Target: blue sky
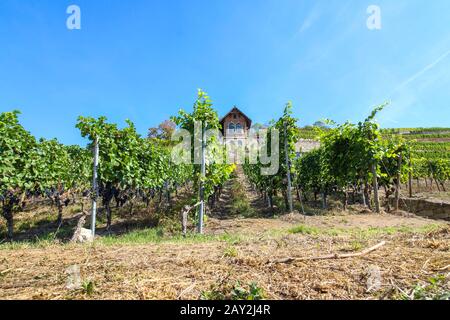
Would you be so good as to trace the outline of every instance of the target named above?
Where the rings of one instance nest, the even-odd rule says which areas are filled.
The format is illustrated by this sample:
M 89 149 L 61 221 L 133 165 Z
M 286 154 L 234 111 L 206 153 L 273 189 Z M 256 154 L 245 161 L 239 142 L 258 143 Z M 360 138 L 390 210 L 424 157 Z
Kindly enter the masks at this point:
M 145 134 L 148 127 L 156 125 L 176 113 L 180 108 L 191 109 L 198 88 L 202 88 L 210 94 L 220 114 L 225 113 L 236 104 L 256 122 L 265 122 L 280 115 L 284 104 L 289 100 L 293 102 L 300 126 L 324 118 L 340 121 L 363 119 L 373 106 L 389 100 L 393 103 L 378 119 L 386 127 L 450 126 L 450 0 L 351 0 L 206 0 L 162 1 L 140 0 L 0 0 L 0 111 L 22 110 L 21 122 L 37 137 L 56 138 L 67 144 L 84 143 L 75 125 L 78 116 L 107 116 L 109 120 L 122 124 L 127 117 L 135 122 L 140 133 Z M 81 8 L 81 30 L 67 30 L 66 25 L 66 8 L 74 3 Z M 367 7 L 373 3 L 381 8 L 382 30 L 370 30 L 366 27 Z

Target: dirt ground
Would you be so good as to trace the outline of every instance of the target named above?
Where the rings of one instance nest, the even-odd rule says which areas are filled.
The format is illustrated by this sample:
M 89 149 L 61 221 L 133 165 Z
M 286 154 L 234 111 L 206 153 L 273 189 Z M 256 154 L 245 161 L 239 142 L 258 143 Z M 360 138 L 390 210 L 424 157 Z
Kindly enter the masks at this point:
M 357 207 L 348 212 L 334 212 L 324 215 L 303 216 L 299 214 L 280 215 L 269 218 L 247 218 L 228 215 L 234 204 L 230 181 L 215 211 L 207 220 L 205 228 L 207 236 L 186 238 L 163 236 L 142 241 L 120 241 L 108 243 L 100 239 L 93 244 L 38 243 L 33 245 L 15 244 L 0 244 L 0 299 L 198 299 L 208 297 L 229 297 L 236 286 L 246 288 L 252 284 L 262 290 L 264 299 L 410 299 L 442 297 L 450 293 L 450 226 L 449 222 L 424 219 L 404 212 L 397 214 L 372 214 Z M 243 185 L 244 194 L 253 209 L 262 211 L 265 204 L 253 193 L 240 174 L 236 180 Z M 381 242 L 386 244 L 365 255 L 343 258 L 335 255 L 357 254 Z M 313 260 L 330 254 L 331 259 Z
M 209 290 L 220 290 L 220 284 L 239 282 L 245 284 L 253 282 L 262 288 L 267 299 L 372 299 L 397 298 L 403 294 L 410 294 L 411 288 L 433 276 L 446 275 L 450 272 L 450 229 L 447 223 L 438 223 L 419 218 L 410 218 L 387 215 L 343 215 L 330 217 L 307 217 L 291 216 L 274 219 L 255 219 L 209 220 L 207 230 L 211 233 L 217 232 L 244 236 L 234 242 L 215 240 L 196 243 L 163 242 L 144 245 L 52 245 L 41 248 L 5 248 L 0 250 L 0 298 L 5 299 L 199 299 L 202 293 Z M 372 253 L 360 257 L 286 263 L 275 263 L 277 259 L 289 257 L 312 257 L 330 253 L 356 252 L 385 240 L 387 244 Z M 67 268 L 74 265 L 80 266 L 82 283 L 93 283 L 93 290 L 70 290 L 66 288 L 68 277 Z M 300 224 L 320 230 L 342 228 L 339 235 L 292 233 L 287 231 Z M 350 230 L 366 230 L 370 228 L 411 227 L 411 232 L 383 232 L 373 235 L 362 235 Z M 379 283 L 373 290 L 367 285 L 374 269 L 379 275 Z M 415 231 L 434 223 L 433 231 L 426 232 Z

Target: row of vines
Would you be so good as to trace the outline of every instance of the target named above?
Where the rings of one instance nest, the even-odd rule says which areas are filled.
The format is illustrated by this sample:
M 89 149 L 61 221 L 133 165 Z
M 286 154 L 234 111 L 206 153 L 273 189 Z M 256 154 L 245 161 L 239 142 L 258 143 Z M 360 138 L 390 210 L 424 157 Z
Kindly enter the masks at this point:
M 234 166 L 229 165 L 207 164 L 203 175 L 198 164 L 173 164 L 172 153 L 176 141 L 171 141 L 169 137 L 143 137 L 138 134 L 133 123 L 127 119 L 125 128 L 121 128 L 116 124 L 108 122 L 106 118 L 79 117 L 76 127 L 80 130 L 81 135 L 89 140 L 87 147 L 73 146 L 66 146 L 56 140 L 37 139 L 20 124 L 18 111 L 0 113 L 0 201 L 2 208 L 2 217 L 7 221 L 7 238 L 13 239 L 14 215 L 29 204 L 44 200 L 51 200 L 58 210 L 56 225 L 61 225 L 63 218 L 63 207 L 87 197 L 100 197 L 106 214 L 106 228 L 110 229 L 112 222 L 112 203 L 121 206 L 137 199 L 147 204 L 159 194 L 160 201 L 162 195 L 170 201 L 171 194 L 175 193 L 188 184 L 201 190 L 204 199 L 216 198 L 221 186 L 233 172 Z M 203 121 L 208 124 L 204 129 L 219 128 L 219 120 L 206 93 L 199 91 L 192 113 L 182 111 L 172 120 L 180 127 L 193 133 L 193 121 Z M 97 190 L 93 189 L 93 151 L 96 140 L 99 145 L 99 155 Z M 199 194 L 193 193 L 192 203 L 199 202 Z
M 445 183 L 450 180 L 450 142 L 420 142 L 414 141 L 409 143 L 412 166 L 411 171 L 412 176 L 417 182 L 417 186 L 420 187 L 421 180 L 424 180 L 426 189 L 433 190 L 433 185 L 435 185 L 438 191 L 446 191 Z
M 386 105 L 378 106 L 366 120 L 355 124 L 348 122 L 340 125 L 328 120 L 325 127 L 314 127 L 315 139 L 320 140 L 320 148 L 308 153 L 298 155 L 295 151 L 295 142 L 304 135 L 305 129 L 298 130 L 296 126 L 297 119 L 291 118 L 292 106 L 288 104 L 283 115 L 278 121 L 271 124 L 270 130 L 286 124 L 289 130 L 280 133 L 280 150 L 287 144 L 289 161 L 285 163 L 285 155 L 280 151 L 280 160 L 281 167 L 277 175 L 271 176 L 261 175 L 262 163 L 244 165 L 245 172 L 253 186 L 267 202 L 268 207 L 273 208 L 273 195 L 282 194 L 288 210 L 289 195 L 295 191 L 298 199 L 301 203 L 311 196 L 316 200 L 321 196 L 323 209 L 328 207 L 328 197 L 332 195 L 342 200 L 343 208 L 346 209 L 350 201 L 361 204 L 372 210 L 379 212 L 382 205 L 379 194 L 380 189 L 384 191 L 386 205 L 390 211 L 390 197 L 394 197 L 394 208 L 398 209 L 402 182 L 408 185 L 410 196 L 412 195 L 412 179 L 425 179 L 427 184 L 436 184 L 439 190 L 445 190 L 445 182 L 450 180 L 450 151 L 448 143 L 422 143 L 403 139 L 403 136 L 382 131 L 375 121 L 376 116 Z M 288 184 L 289 176 L 292 176 L 293 184 L 290 189 Z

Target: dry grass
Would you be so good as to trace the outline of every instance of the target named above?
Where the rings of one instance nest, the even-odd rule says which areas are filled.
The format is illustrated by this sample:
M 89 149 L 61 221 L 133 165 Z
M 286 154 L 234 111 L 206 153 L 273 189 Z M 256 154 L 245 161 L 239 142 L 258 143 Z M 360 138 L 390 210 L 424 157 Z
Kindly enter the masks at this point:
M 184 199 L 171 209 L 174 214 L 156 215 L 158 208 L 142 208 L 131 216 L 126 208 L 114 216 L 113 232 L 109 234 L 102 232 L 103 220 L 100 212 L 99 231 L 101 235 L 93 245 L 74 245 L 65 243 L 61 233 L 69 235 L 75 223 L 72 212 L 67 212 L 64 230 L 59 230 L 58 237 L 54 233 L 54 211 L 50 207 L 17 215 L 18 243 L 0 245 L 0 299 L 192 299 L 233 296 L 230 289 L 251 287 L 256 295 L 269 299 L 379 299 L 444 298 L 450 291 L 450 223 L 429 220 L 411 215 L 372 214 L 362 207 L 351 206 L 346 213 L 337 208 L 326 211 L 316 208 L 307 208 L 310 216 L 305 217 L 295 214 L 276 216 L 281 210 L 270 211 L 257 195 L 253 193 L 241 174 L 237 181 L 246 192 L 239 198 L 252 207 L 260 218 L 245 219 L 243 215 L 229 216 L 233 206 L 242 207 L 234 201 L 232 190 L 225 190 L 212 215 L 221 219 L 207 218 L 205 235 L 189 235 L 186 239 L 180 236 L 179 221 L 175 220 Z M 291 263 L 273 263 L 279 259 L 321 256 L 326 254 L 359 252 L 381 241 L 386 241 L 386 245 L 368 255 L 344 259 L 334 259 L 315 261 L 298 261 Z M 75 289 L 67 289 L 68 275 L 66 271 L 71 265 L 80 268 L 80 282 Z
M 350 215 L 331 217 L 308 217 L 306 221 L 297 216 L 288 216 L 281 219 L 263 219 L 209 220 L 207 228 L 209 235 L 185 239 L 162 234 L 158 238 L 150 237 L 146 241 L 128 242 L 99 240 L 95 245 L 64 245 L 48 243 L 42 246 L 23 247 L 0 246 L 0 298 L 7 299 L 198 299 L 203 292 L 216 288 L 217 283 L 256 283 L 263 290 L 266 299 L 368 299 L 401 298 L 411 294 L 414 287 L 418 284 L 425 286 L 430 277 L 442 276 L 444 285 L 448 286 L 450 257 L 450 227 L 444 223 L 431 223 L 426 219 L 368 215 Z M 289 264 L 272 264 L 275 259 L 290 257 L 305 257 L 337 252 L 348 252 L 357 251 L 381 241 L 387 241 L 387 245 L 366 256 L 340 260 L 306 261 Z M 73 264 L 81 268 L 81 277 L 84 289 L 66 290 L 66 269 Z M 367 290 L 368 269 L 379 268 L 381 275 L 381 286 L 372 292 Z M 291 232 L 300 225 L 316 230 L 312 233 Z

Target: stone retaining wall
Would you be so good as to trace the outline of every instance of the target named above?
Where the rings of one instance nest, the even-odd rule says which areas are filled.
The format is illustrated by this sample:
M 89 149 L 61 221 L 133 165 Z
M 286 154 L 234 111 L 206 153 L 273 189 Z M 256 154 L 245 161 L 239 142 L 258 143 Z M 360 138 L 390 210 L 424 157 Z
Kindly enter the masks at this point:
M 441 219 L 445 220 L 450 221 L 450 203 L 441 200 L 435 199 L 404 198 L 401 197 L 399 205 L 401 210 L 413 213 L 419 216 L 426 217 L 432 219 Z M 394 200 L 395 199 L 391 198 L 391 205 L 394 206 Z

